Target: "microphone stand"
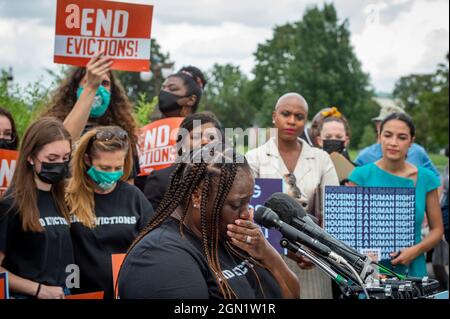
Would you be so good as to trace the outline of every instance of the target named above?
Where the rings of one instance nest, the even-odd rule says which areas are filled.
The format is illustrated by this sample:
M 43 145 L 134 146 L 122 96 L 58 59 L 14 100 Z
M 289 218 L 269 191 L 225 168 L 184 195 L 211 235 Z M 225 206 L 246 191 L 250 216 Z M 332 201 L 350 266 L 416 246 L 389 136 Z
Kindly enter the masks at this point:
M 285 238 L 281 238 L 280 245 L 284 248 L 286 248 L 295 253 L 296 255 L 306 257 L 310 260 L 323 271 L 333 280 L 340 286 L 344 294 L 348 293 L 351 288 L 349 283 L 347 279 L 334 271 L 328 264 L 321 259 L 315 256 L 297 244 L 292 242 Z M 357 280 L 352 278 L 350 279 L 356 283 L 359 283 L 367 299 L 370 299 L 370 296 L 365 286 L 361 279 L 357 276 Z M 344 260 L 346 264 L 354 274 L 358 275 L 356 271 Z M 335 267 L 338 268 L 342 268 L 336 264 Z
M 281 247 L 288 249 L 294 253 L 299 256 L 307 257 L 309 259 L 317 266 L 323 271 L 333 280 L 340 286 L 345 287 L 349 287 L 348 281 L 342 276 L 337 273 L 326 263 L 319 258 L 315 256 L 301 247 L 300 245 L 293 243 L 286 238 L 282 238 L 280 242 Z

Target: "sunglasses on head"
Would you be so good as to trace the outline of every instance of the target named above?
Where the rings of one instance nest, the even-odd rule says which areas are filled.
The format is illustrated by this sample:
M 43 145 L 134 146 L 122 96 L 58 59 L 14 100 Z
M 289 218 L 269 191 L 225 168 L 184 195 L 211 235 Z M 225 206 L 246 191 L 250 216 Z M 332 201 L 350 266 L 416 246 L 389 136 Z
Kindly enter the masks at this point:
M 112 129 L 98 130 L 93 138 L 93 140 L 103 141 L 108 141 L 117 138 L 124 141 L 128 139 L 128 133 L 122 129 L 118 128 L 114 129 Z

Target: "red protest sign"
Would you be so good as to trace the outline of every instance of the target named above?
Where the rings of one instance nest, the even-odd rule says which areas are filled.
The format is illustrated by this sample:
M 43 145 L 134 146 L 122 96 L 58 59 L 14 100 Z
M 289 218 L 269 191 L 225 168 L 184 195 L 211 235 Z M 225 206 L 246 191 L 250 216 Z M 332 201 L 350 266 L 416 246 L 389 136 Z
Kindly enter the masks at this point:
M 140 150 L 140 165 L 141 169 L 140 176 L 144 176 L 149 174 L 154 170 L 159 170 L 168 167 L 174 163 L 176 159 L 176 143 L 179 127 L 184 118 L 168 118 L 156 121 L 142 128 L 141 127 Z
M 65 299 L 72 300 L 89 300 L 100 299 L 104 299 L 104 292 L 102 291 L 98 291 L 100 292 L 94 292 L 81 294 L 75 295 L 69 295 L 65 296 Z
M 79 66 L 85 66 L 93 55 L 99 52 L 104 52 L 106 56 L 112 57 L 114 61 L 112 69 L 138 72 L 149 71 L 150 63 L 150 44 L 153 6 L 109 1 L 89 0 L 58 0 L 57 2 L 54 62 Z
M 117 298 L 116 291 L 118 276 L 123 262 L 126 256 L 126 254 L 112 254 L 112 264 L 113 284 L 113 288 L 115 292 L 115 298 Z
M 8 274 L 7 272 L 4 272 L 0 273 L 0 299 L 9 299 Z
M 18 152 L 16 151 L 6 150 L 0 149 L 0 198 L 2 197 L 11 183 L 16 165 L 18 156 Z

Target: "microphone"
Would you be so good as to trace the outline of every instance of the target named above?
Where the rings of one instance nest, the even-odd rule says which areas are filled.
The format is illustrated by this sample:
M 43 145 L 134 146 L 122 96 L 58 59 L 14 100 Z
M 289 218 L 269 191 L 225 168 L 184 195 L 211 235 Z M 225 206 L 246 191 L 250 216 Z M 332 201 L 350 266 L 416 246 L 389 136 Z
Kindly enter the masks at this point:
M 326 232 L 311 219 L 300 204 L 295 199 L 288 195 L 283 193 L 275 193 L 265 202 L 265 206 L 271 209 L 277 213 L 282 221 L 288 224 L 325 244 L 333 247 L 334 251 L 347 260 L 362 273 L 366 266 L 366 262 L 368 257 L 360 253 L 332 236 Z
M 277 214 L 272 209 L 262 206 L 260 206 L 254 214 L 254 218 L 255 222 L 267 228 L 274 228 L 280 231 L 288 240 L 302 244 L 309 248 L 313 251 L 323 256 L 331 258 L 335 260 L 340 260 L 343 258 L 332 252 L 330 248 L 316 240 L 305 234 L 288 224 L 282 221 Z

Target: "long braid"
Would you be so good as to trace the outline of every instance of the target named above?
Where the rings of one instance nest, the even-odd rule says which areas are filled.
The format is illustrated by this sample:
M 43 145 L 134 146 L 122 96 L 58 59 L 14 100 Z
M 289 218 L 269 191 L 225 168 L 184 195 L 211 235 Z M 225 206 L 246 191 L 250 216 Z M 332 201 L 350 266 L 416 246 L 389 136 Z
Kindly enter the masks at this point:
M 197 174 L 198 167 L 196 166 L 190 167 L 189 174 L 186 176 L 182 176 L 188 166 L 184 163 L 179 163 L 172 174 L 168 191 L 166 193 L 160 205 L 157 209 L 154 215 L 147 226 L 143 229 L 128 249 L 124 259 L 119 270 L 119 276 L 127 258 L 134 247 L 152 230 L 160 226 L 168 217 L 172 215 L 176 208 L 191 194 L 192 190 L 202 177 L 201 175 L 206 171 L 206 165 L 202 165 L 202 174 Z M 117 290 L 118 284 L 117 280 L 115 289 Z M 188 188 L 191 192 L 186 192 Z
M 221 167 L 221 171 L 218 191 L 215 200 L 212 211 L 213 218 L 213 222 L 211 226 L 211 253 L 213 257 L 213 266 L 218 274 L 221 278 L 220 284 L 225 291 L 224 298 L 232 299 L 238 297 L 224 276 L 221 269 L 218 253 L 219 247 L 219 227 L 221 214 L 225 200 L 232 187 L 236 173 L 236 164 L 223 164 Z
M 183 173 L 186 168 L 186 164 L 180 162 L 171 177 L 169 188 L 160 205 L 157 209 L 154 215 L 147 226 L 143 229 L 134 241 L 130 246 L 125 257 L 124 262 L 131 251 L 137 244 L 141 240 L 152 230 L 161 225 L 175 210 L 184 200 L 188 195 L 187 188 L 192 188 L 194 179 L 198 179 L 196 175 L 196 171 L 195 166 L 184 179 L 183 177 Z
M 142 230 L 128 250 L 130 252 L 140 240 L 152 230 L 156 228 L 163 223 L 188 196 L 195 187 L 206 169 L 206 165 L 198 166 L 187 166 L 187 164 L 181 163 L 177 165 L 175 172 L 172 175 L 168 191 L 166 193 L 160 205 L 157 209 L 153 217 L 147 226 Z M 184 170 L 188 170 L 187 176 L 183 176 Z
M 204 163 L 199 164 L 201 165 L 188 166 L 189 170 L 187 176 L 182 178 L 182 185 L 181 189 L 186 190 L 182 192 L 186 202 L 180 202 L 180 204 L 186 204 L 182 212 L 180 220 L 180 235 L 184 236 L 183 226 L 186 215 L 191 201 L 190 194 L 192 194 L 202 179 L 205 174 L 207 170 L 207 165 Z M 178 196 L 176 191 L 174 196 Z
M 214 276 L 218 286 L 222 295 L 225 296 L 226 294 L 221 283 L 222 281 L 220 274 L 214 264 L 212 252 L 210 243 L 208 240 L 210 232 L 211 224 L 210 217 L 208 215 L 207 209 L 209 185 L 211 183 L 209 174 L 207 175 L 203 189 L 202 189 L 200 213 L 202 240 L 203 251 L 204 251 L 207 261 L 208 266 L 212 272 L 213 276 Z
M 218 223 L 221 210 L 217 210 L 220 205 L 220 202 L 223 202 L 223 197 L 222 195 L 226 186 L 227 176 L 227 172 L 224 168 L 224 166 L 222 166 L 218 188 L 216 197 L 213 205 L 212 212 L 212 222 L 210 225 L 209 234 L 210 232 L 210 247 L 212 258 L 212 266 L 215 270 L 219 279 L 220 277 L 219 285 L 223 293 L 224 298 L 230 299 L 236 296 L 226 280 L 221 268 L 219 259 L 218 254 L 218 229 L 219 231 Z
M 214 220 L 214 225 L 219 225 L 220 223 L 221 214 L 220 213 L 222 210 L 224 202 L 228 194 L 232 187 L 235 178 L 237 174 L 237 169 L 238 169 L 236 164 L 229 165 L 222 165 L 220 184 L 221 185 L 227 184 L 224 188 L 220 187 L 217 194 L 213 210 Z M 215 268 L 222 274 L 218 256 L 218 250 L 219 228 L 215 227 L 215 234 L 213 244 L 216 246 L 214 247 L 216 254 L 214 260 Z M 241 254 L 235 249 L 227 242 L 226 245 L 231 251 L 235 256 L 244 261 L 250 259 L 256 265 L 266 269 L 263 265 L 249 256 L 245 256 Z M 229 285 L 226 280 L 222 280 L 224 286 L 228 293 L 228 294 L 223 296 L 226 298 L 235 298 L 236 296 L 233 290 Z M 259 277 L 257 273 L 253 267 L 250 268 L 256 279 L 260 290 L 264 298 L 266 297 Z M 225 167 L 230 167 L 230 171 L 222 169 Z
M 169 187 L 166 194 L 171 194 L 171 196 L 164 196 L 164 197 L 159 205 L 152 221 L 156 220 L 161 212 L 166 212 L 167 210 L 172 211 L 171 207 L 176 203 L 173 202 L 181 202 L 183 198 L 184 193 L 182 191 L 186 190 L 188 185 L 187 182 L 192 181 L 195 175 L 188 176 L 183 179 L 183 173 L 186 169 L 187 165 L 182 163 L 177 166 L 175 172 L 171 176 Z
M 250 256 L 246 256 L 233 247 L 232 246 L 232 245 L 227 242 L 226 245 L 230 252 L 236 256 L 237 257 L 244 261 L 250 259 L 254 265 L 256 265 L 260 267 L 268 270 L 267 267 L 266 267 L 256 260 L 254 259 Z M 249 267 L 253 273 L 257 281 L 260 290 L 262 294 L 264 299 L 266 298 L 260 279 L 254 267 Z
M 157 227 L 171 215 L 174 211 L 185 199 L 188 195 L 198 179 L 198 166 L 190 167 L 185 164 L 179 164 L 179 166 L 172 176 L 169 188 L 166 193 L 154 216 L 145 229 L 142 235 L 144 236 L 151 230 Z M 184 177 L 183 174 L 188 169 L 188 174 Z
M 233 254 L 240 259 L 244 261 L 249 259 L 256 265 L 262 268 L 267 269 L 266 267 L 248 255 L 246 256 L 242 254 L 229 243 L 227 241 L 226 246 L 228 247 L 232 254 Z M 257 281 L 262 294 L 264 294 L 263 295 L 265 299 L 265 294 L 259 277 L 257 273 L 252 266 L 250 268 L 254 275 Z M 233 165 L 233 176 L 237 175 L 237 169 L 236 165 Z M 233 178 L 230 180 L 234 180 L 234 177 Z

